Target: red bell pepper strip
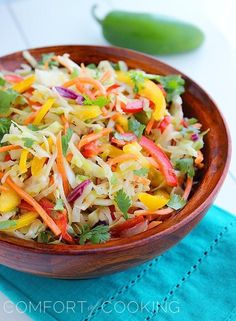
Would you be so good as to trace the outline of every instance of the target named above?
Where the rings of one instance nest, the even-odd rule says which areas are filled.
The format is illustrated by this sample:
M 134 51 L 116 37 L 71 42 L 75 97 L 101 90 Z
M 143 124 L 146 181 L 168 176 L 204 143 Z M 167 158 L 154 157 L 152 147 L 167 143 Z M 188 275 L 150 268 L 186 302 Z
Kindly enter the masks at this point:
M 112 85 L 107 88 L 107 92 L 109 92 L 113 90 L 114 89 L 116 89 L 120 87 L 120 85 L 116 84 L 114 84 Z
M 22 198 L 20 205 L 19 203 L 19 208 L 23 210 L 30 211 L 34 211 L 34 208 L 24 200 Z
M 61 212 L 53 210 L 54 206 L 54 204 L 47 199 L 46 198 L 42 198 L 39 202 L 39 203 L 47 213 L 54 221 L 61 231 L 62 235 L 62 238 L 66 241 L 71 244 L 75 244 L 75 242 L 71 235 L 67 232 L 67 219 L 66 210 L 61 211 Z
M 100 147 L 98 141 L 93 141 L 89 143 L 85 145 L 84 145 L 81 152 L 85 158 L 91 158 L 99 154 L 102 150 L 101 145 Z
M 166 115 L 160 123 L 159 122 L 158 128 L 161 132 L 162 134 L 163 132 L 168 125 L 169 125 L 171 121 L 171 118 L 168 114 L 167 117 Z
M 4 76 L 5 80 L 10 83 L 13 84 L 15 84 L 21 82 L 23 79 L 23 77 L 16 75 L 14 75 L 8 74 Z
M 123 223 L 117 225 L 111 228 L 110 232 L 113 237 L 119 237 L 122 232 L 123 231 L 131 228 L 142 222 L 144 222 L 144 217 L 141 215 L 133 218 L 129 219 Z
M 163 175 L 165 179 L 167 184 L 170 186 L 177 186 L 178 184 L 178 180 L 173 167 L 169 159 L 159 146 L 157 146 L 154 142 L 147 138 L 143 136 L 142 136 L 139 142 L 143 149 L 147 152 L 157 161 L 160 171 Z
M 136 100 L 132 101 L 127 103 L 128 104 L 122 103 L 121 102 L 121 107 L 124 112 L 131 113 L 137 113 L 142 111 L 144 106 L 143 105 L 143 101 L 141 100 Z

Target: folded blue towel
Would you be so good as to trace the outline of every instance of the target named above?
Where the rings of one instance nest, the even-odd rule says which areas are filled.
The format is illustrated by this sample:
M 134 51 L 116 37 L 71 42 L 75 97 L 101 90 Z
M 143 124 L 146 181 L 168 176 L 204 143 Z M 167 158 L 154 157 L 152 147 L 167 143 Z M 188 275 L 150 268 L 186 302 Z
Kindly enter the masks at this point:
M 64 280 L 46 279 L 15 271 L 4 267 L 0 267 L 0 290 L 13 301 L 18 309 L 20 308 L 34 320 L 46 321 L 65 320 L 72 321 L 107 320 L 142 320 L 147 321 L 151 320 L 172 321 L 229 321 L 236 320 L 236 218 L 223 210 L 213 206 L 198 226 L 176 246 L 162 255 L 138 267 L 112 275 L 90 280 Z M 12 310 L 11 302 L 5 302 L 3 309 L 9 314 Z

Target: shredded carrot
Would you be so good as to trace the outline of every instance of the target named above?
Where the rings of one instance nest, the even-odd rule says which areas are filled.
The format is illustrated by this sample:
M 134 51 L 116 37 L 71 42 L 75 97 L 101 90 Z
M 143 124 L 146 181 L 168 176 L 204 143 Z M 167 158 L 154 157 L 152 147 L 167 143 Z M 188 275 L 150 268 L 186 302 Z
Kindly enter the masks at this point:
M 78 145 L 79 150 L 80 149 L 85 145 L 104 136 L 108 135 L 112 130 L 111 128 L 106 128 L 102 130 L 98 133 L 95 133 L 89 134 L 83 137 L 80 141 Z
M 67 177 L 66 172 L 64 165 L 64 158 L 62 148 L 61 133 L 60 131 L 57 137 L 56 145 L 57 149 L 57 162 L 56 160 L 58 170 L 61 176 L 63 184 L 64 191 L 65 195 L 67 195 L 69 191 L 69 185 Z
M 97 80 L 92 78 L 86 77 L 77 77 L 63 84 L 64 87 L 69 87 L 75 84 L 80 83 L 84 83 L 89 84 L 96 88 L 100 93 L 102 95 L 106 95 L 106 91 L 104 86 Z
M 35 113 L 30 113 L 30 114 L 24 121 L 24 125 L 27 125 L 33 122 L 35 118 Z
M 125 132 L 122 126 L 118 124 L 116 124 L 115 127 L 118 132 L 122 134 L 126 133 Z
M 93 100 L 94 98 L 95 100 L 95 97 L 92 92 L 88 89 L 82 84 L 77 82 L 76 84 L 76 88 L 83 94 L 87 95 L 89 98 Z
M 133 160 L 137 160 L 138 156 L 134 154 L 123 154 L 125 155 L 121 155 L 114 158 L 110 158 L 107 162 L 110 166 L 114 166 L 112 165 L 119 163 L 126 161 Z
M 60 117 L 62 122 L 64 125 L 64 135 L 66 133 L 68 128 L 69 128 L 69 124 L 68 120 L 65 116 L 65 115 L 62 114 Z
M 0 191 L 6 192 L 4 191 L 8 192 L 10 189 L 7 187 L 3 185 L 0 185 Z
M 149 135 L 154 125 L 155 121 L 155 119 L 153 118 L 151 118 L 148 123 L 145 130 L 146 134 L 148 134 Z
M 59 62 L 62 66 L 66 67 L 71 74 L 73 72 L 73 68 L 63 61 L 63 59 L 60 59 L 63 57 L 59 56 L 55 56 L 51 58 L 53 59 L 52 60 Z
M 52 185 L 54 184 L 54 176 L 52 174 L 49 179 L 49 184 Z
M 71 153 L 70 153 L 66 156 L 66 160 L 69 162 L 71 162 L 72 158 L 73 158 L 73 154 Z
M 36 212 L 40 215 L 44 222 L 52 231 L 56 236 L 59 236 L 61 233 L 60 229 L 58 227 L 52 219 L 52 218 L 48 216 L 48 215 L 45 211 L 35 199 L 27 193 L 21 188 L 13 182 L 11 178 L 8 176 L 6 179 L 6 183 L 24 200 L 34 208 Z M 0 173 L 0 177 L 1 179 L 4 175 L 1 171 Z
M 6 146 L 0 147 L 0 153 L 3 152 L 7 152 L 8 151 L 21 149 L 23 147 L 16 145 L 10 145 Z
M 116 120 L 120 115 L 120 113 L 116 112 L 118 113 L 116 113 L 112 116 L 111 117 L 112 120 Z

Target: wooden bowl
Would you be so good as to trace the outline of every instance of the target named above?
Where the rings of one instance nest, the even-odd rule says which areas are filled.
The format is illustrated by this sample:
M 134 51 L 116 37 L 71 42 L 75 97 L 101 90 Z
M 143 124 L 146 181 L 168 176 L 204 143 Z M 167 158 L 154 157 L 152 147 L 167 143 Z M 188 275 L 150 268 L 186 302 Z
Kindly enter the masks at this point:
M 182 74 L 186 82 L 186 91 L 183 97 L 185 115 L 198 118 L 203 126 L 203 130 L 210 129 L 210 133 L 206 134 L 204 152 L 205 166 L 199 175 L 199 182 L 184 209 L 168 219 L 162 224 L 154 228 L 134 236 L 116 240 L 101 245 L 48 245 L 19 239 L 2 234 L 0 238 L 0 263 L 14 269 L 47 277 L 79 279 L 95 277 L 120 271 L 142 263 L 162 253 L 180 241 L 186 234 L 190 232 L 201 219 L 212 204 L 216 195 L 224 180 L 229 166 L 230 156 L 230 139 L 226 124 L 220 112 L 215 103 L 204 90 L 189 78 L 173 68 L 151 57 L 129 50 L 111 47 L 87 46 L 56 46 L 50 47 L 33 49 L 29 51 L 38 59 L 42 53 L 53 52 L 57 54 L 69 53 L 72 59 L 79 63 L 97 63 L 102 60 L 108 59 L 114 62 L 123 60 L 132 68 L 140 68 L 147 72 L 165 75 L 174 73 Z M 0 58 L 0 66 L 13 72 L 23 61 L 22 52 L 18 52 Z

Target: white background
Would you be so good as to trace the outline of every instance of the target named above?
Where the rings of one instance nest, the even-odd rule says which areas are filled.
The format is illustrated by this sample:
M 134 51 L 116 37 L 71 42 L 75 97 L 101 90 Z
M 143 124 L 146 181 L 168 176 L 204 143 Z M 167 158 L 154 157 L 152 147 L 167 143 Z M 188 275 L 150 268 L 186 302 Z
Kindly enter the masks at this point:
M 195 23 L 203 29 L 206 36 L 206 40 L 203 46 L 194 52 L 177 56 L 157 57 L 184 72 L 205 88 L 217 102 L 227 121 L 230 129 L 233 142 L 232 160 L 229 174 L 222 189 L 217 198 L 215 203 L 225 209 L 236 213 L 235 199 L 236 179 L 236 134 L 236 105 L 235 101 L 236 87 L 236 65 L 235 61 L 236 45 L 236 21 L 235 17 L 236 5 L 234 0 L 147 0 L 143 1 L 137 0 L 60 0 L 0 0 L 0 56 L 14 51 L 32 47 L 57 44 L 107 44 L 102 36 L 100 28 L 92 18 L 90 12 L 91 5 L 98 2 L 99 6 L 98 12 L 101 16 L 113 9 L 117 9 L 141 11 L 148 11 L 154 13 L 167 15 Z M 1 308 L 6 297 L 0 293 L 0 321 L 14 321 L 30 320 L 27 316 L 16 312 L 8 315 L 3 312 Z

